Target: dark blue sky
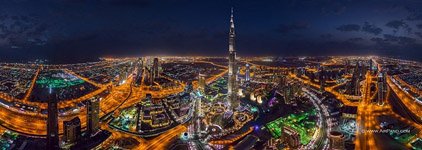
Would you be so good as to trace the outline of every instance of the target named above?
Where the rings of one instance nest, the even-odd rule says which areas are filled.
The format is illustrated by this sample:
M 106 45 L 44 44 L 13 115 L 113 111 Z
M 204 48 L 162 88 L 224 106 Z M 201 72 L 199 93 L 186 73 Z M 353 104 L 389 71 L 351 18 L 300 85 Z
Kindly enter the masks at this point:
M 44 58 L 60 63 L 89 60 L 103 56 L 118 56 L 167 55 L 206 55 L 221 56 L 227 54 L 227 35 L 229 24 L 230 6 L 235 6 L 235 19 L 237 38 L 237 51 L 240 56 L 265 55 L 282 56 L 309 55 L 361 55 L 365 54 L 384 55 L 420 60 L 422 55 L 422 1 L 416 0 L 301 0 L 267 0 L 263 1 L 253 0 L 211 0 L 207 1 L 179 0 L 164 1 L 160 0 L 55 0 L 37 1 L 33 0 L 0 0 L 0 60 L 11 61 Z

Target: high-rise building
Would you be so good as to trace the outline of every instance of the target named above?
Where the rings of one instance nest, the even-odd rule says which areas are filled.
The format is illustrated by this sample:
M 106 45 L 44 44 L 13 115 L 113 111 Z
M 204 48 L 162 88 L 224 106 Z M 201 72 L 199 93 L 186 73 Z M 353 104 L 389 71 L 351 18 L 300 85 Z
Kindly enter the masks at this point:
M 198 86 L 199 90 L 203 93 L 205 91 L 206 85 L 206 79 L 204 74 L 199 74 L 198 79 Z
M 153 60 L 153 64 L 152 69 L 153 79 L 155 79 L 159 77 L 159 62 L 158 58 L 154 58 Z
M 381 71 L 378 75 L 377 81 L 378 83 L 378 91 L 377 96 L 378 94 L 377 104 L 379 105 L 383 105 L 384 103 L 386 89 L 385 86 L 384 76 L 382 72 Z
M 293 93 L 292 84 L 287 84 L 289 85 L 283 86 L 283 92 L 285 103 L 286 104 L 292 104 L 293 102 L 293 95 L 294 97 Z
M 99 103 L 100 103 L 98 99 L 90 99 L 92 100 L 88 100 L 87 107 L 87 135 L 92 135 L 96 133 L 99 129 Z
M 239 106 L 239 102 L 236 94 L 238 90 L 237 89 L 236 80 L 237 72 L 236 57 L 235 38 L 235 29 L 234 25 L 233 8 L 231 11 L 230 23 L 229 38 L 229 61 L 228 80 L 228 94 L 227 92 L 229 102 L 231 107 L 231 109 L 235 109 Z
M 71 120 L 63 122 L 63 126 L 64 132 L 63 141 L 67 144 L 74 144 L 80 139 L 81 135 L 81 122 L 79 118 L 80 117 L 76 117 Z
M 59 145 L 58 125 L 58 115 L 57 102 L 57 98 L 53 93 L 52 95 L 50 90 L 50 93 L 48 101 L 48 111 L 47 130 L 47 149 L 56 150 L 60 148 Z
M 155 81 L 154 75 L 155 77 L 153 68 L 154 67 L 150 68 L 149 69 L 149 76 L 148 80 L 149 78 L 148 82 L 150 86 L 153 86 L 154 84 L 154 79 Z
M 325 91 L 325 83 L 326 77 L 325 72 L 323 67 L 321 67 L 320 70 L 319 78 L 320 84 L 320 91 L 323 92 Z
M 190 133 L 194 139 L 195 139 L 199 138 L 201 130 L 201 119 L 202 121 L 201 112 L 202 114 L 201 105 L 201 98 L 196 98 L 194 104 L 194 113 L 191 120 L 191 133 Z
M 245 72 L 245 81 L 250 81 L 250 65 L 248 64 L 246 64 L 245 69 L 246 67 Z
M 300 145 L 300 134 L 293 129 L 289 127 L 285 126 L 283 128 L 283 134 L 284 140 L 287 144 L 289 148 L 293 149 L 297 149 Z
M 142 103 L 139 103 L 136 105 L 137 109 L 137 113 L 135 113 L 139 115 L 136 116 L 136 130 L 137 132 L 141 132 L 142 130 L 141 131 L 142 123 L 141 119 L 142 117 L 143 107 Z
M 345 69 L 345 74 L 349 74 L 349 71 L 350 61 L 348 60 L 345 61 L 345 67 L 344 65 Z
M 191 93 L 193 91 L 193 87 L 192 82 L 188 82 L 186 85 L 185 90 L 186 93 Z
M 357 63 L 356 66 L 354 70 L 353 71 L 352 78 L 350 82 L 349 81 L 347 91 L 349 91 L 348 94 L 356 96 L 359 96 L 360 94 L 360 86 L 359 81 L 360 83 L 359 74 L 359 67 Z
M 144 66 L 143 64 L 143 60 L 139 58 L 137 62 L 137 68 L 136 83 L 135 83 L 138 87 L 141 83 L 141 82 L 143 74 L 142 75 Z
M 329 141 L 329 143 L 330 149 L 335 150 L 344 150 L 345 148 L 344 146 L 345 142 L 345 138 L 344 134 L 338 131 L 330 131 L 328 136 L 329 138 L 330 143 Z
M 278 79 L 277 83 L 278 81 L 278 87 L 280 90 L 284 90 L 284 89 L 287 85 L 287 80 L 286 76 L 282 75 L 280 75 L 277 77 Z

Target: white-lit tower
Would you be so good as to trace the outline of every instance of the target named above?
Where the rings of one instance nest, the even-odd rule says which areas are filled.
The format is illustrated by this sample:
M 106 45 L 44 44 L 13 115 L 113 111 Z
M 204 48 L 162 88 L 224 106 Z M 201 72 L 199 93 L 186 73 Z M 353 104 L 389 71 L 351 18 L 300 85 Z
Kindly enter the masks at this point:
M 245 72 L 245 81 L 250 81 L 250 65 L 248 64 L 246 64 L 245 69 L 246 67 Z
M 237 94 L 236 86 L 237 88 L 236 81 L 236 75 L 237 71 L 236 58 L 235 39 L 235 30 L 233 16 L 233 9 L 232 7 L 230 21 L 229 40 L 229 61 L 228 80 L 228 94 L 227 92 L 229 102 L 232 109 L 236 109 L 239 105 L 239 100 L 238 102 L 237 97 L 236 92 Z

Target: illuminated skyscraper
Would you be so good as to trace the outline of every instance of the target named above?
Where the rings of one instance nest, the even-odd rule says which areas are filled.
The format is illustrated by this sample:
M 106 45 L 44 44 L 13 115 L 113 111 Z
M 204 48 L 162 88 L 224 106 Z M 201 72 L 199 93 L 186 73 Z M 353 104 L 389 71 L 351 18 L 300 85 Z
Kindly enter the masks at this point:
M 331 131 L 328 136 L 330 141 L 329 144 L 330 142 L 330 149 L 335 150 L 342 150 L 346 149 L 344 147 L 345 138 L 344 134 L 338 131 Z
M 154 80 L 159 77 L 159 62 L 158 58 L 154 58 L 153 61 L 152 71 L 153 77 L 152 77 Z
M 353 71 L 352 78 L 350 82 L 348 84 L 347 90 L 349 91 L 348 94 L 356 96 L 359 96 L 360 94 L 360 89 L 359 91 L 360 86 L 359 81 L 360 83 L 359 76 L 359 68 L 358 64 L 356 64 L 355 69 Z
M 96 133 L 99 129 L 99 101 L 96 99 L 91 99 L 93 100 L 88 100 L 87 107 L 87 133 L 88 135 L 92 135 Z
M 57 150 L 60 148 L 59 145 L 58 125 L 58 117 L 57 102 L 57 98 L 50 93 L 48 103 L 48 111 L 47 130 L 47 149 L 52 150 Z
M 235 39 L 235 30 L 233 16 L 233 8 L 231 11 L 230 25 L 229 36 L 229 61 L 228 80 L 228 93 L 227 93 L 231 108 L 234 109 L 238 107 L 239 105 L 239 100 L 238 102 L 237 97 L 236 92 L 237 94 L 236 86 L 237 88 L 236 81 L 236 75 L 237 71 L 236 58 Z
M 79 139 L 81 135 L 81 123 L 79 117 L 76 117 L 71 120 L 63 122 L 63 127 L 64 131 L 63 142 L 64 140 L 66 144 L 75 144 Z
M 300 145 L 300 134 L 298 132 L 291 128 L 287 126 L 284 126 L 283 129 L 283 135 L 285 143 L 287 144 L 290 149 L 297 149 Z
M 193 91 L 193 87 L 192 82 L 188 82 L 185 87 L 185 92 L 187 93 L 191 93 Z
M 136 81 L 135 83 L 138 87 L 141 83 L 139 82 L 141 82 L 143 74 L 142 75 L 144 66 L 143 61 L 143 60 L 139 58 L 137 62 L 137 70 Z
M 206 83 L 205 75 L 203 74 L 199 74 L 198 79 L 198 87 L 200 91 L 201 89 L 201 92 L 204 92 L 205 91 Z
M 378 75 L 378 94 L 377 92 L 378 97 L 377 101 L 378 105 L 383 105 L 384 103 L 384 99 L 386 90 L 384 82 L 384 76 L 382 72 L 381 71 Z
M 283 92 L 285 103 L 286 104 L 292 104 L 293 102 L 293 95 L 292 84 L 288 84 L 287 86 L 283 86 Z
M 319 82 L 320 80 L 320 91 L 323 92 L 325 91 L 325 80 L 326 80 L 324 68 L 322 66 L 320 69 Z
M 248 64 L 246 64 L 245 75 L 245 81 L 250 81 L 250 65 Z
M 191 121 L 190 130 L 190 134 L 191 134 L 193 139 L 195 139 L 199 138 L 201 130 L 201 122 L 203 115 L 202 117 L 201 102 L 201 98 L 203 97 L 199 97 L 194 100 L 194 106 L 193 104 L 194 112 Z
M 278 76 L 278 80 L 279 86 L 280 88 L 286 86 L 287 82 L 286 76 L 282 75 L 280 75 Z
M 142 132 L 141 128 L 142 126 L 142 122 L 141 120 L 143 112 L 143 106 L 141 102 L 136 105 L 137 109 L 136 122 L 136 131 L 138 132 Z

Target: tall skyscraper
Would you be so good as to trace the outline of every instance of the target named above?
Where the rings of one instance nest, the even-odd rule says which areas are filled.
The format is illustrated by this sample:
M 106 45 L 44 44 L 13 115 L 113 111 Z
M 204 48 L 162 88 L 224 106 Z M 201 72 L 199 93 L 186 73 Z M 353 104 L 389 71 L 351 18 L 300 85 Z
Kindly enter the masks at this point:
M 282 75 L 279 75 L 278 77 L 278 81 L 279 87 L 283 87 L 286 86 L 287 82 L 286 76 Z
M 67 144 L 74 144 L 80 139 L 81 133 L 81 123 L 79 117 L 76 117 L 71 120 L 63 122 L 63 126 L 64 132 L 63 141 Z
M 245 69 L 246 67 L 245 72 L 245 81 L 250 81 L 250 65 L 248 64 L 246 64 Z
M 338 131 L 330 131 L 328 137 L 329 137 L 330 149 L 335 150 L 344 150 L 345 138 L 344 134 Z
M 345 74 L 348 74 L 349 73 L 350 61 L 348 60 L 345 61 L 345 67 L 344 65 L 345 69 Z
M 143 67 L 144 69 L 143 62 L 143 61 L 140 57 L 137 62 L 137 70 L 136 81 L 135 83 L 138 87 L 141 83 L 141 82 L 143 74 L 142 75 L 143 71 Z
M 235 32 L 233 12 L 233 8 L 232 7 L 231 14 L 230 22 L 229 39 L 229 61 L 228 80 L 228 93 L 227 93 L 231 108 L 234 109 L 238 107 L 239 105 L 239 100 L 238 102 L 237 97 L 236 92 L 237 94 L 236 76 L 237 71 L 236 58 L 235 39 Z
M 60 149 L 59 144 L 58 125 L 58 117 L 57 100 L 56 96 L 50 93 L 48 103 L 48 111 L 47 130 L 47 149 L 55 150 Z
M 158 58 L 154 58 L 153 61 L 152 71 L 153 77 L 154 80 L 159 77 L 159 62 Z
M 87 135 L 92 135 L 96 133 L 99 129 L 99 100 L 95 99 L 91 99 L 93 100 L 88 100 L 87 107 Z
M 141 132 L 142 130 L 141 131 L 142 124 L 141 117 L 142 119 L 142 114 L 143 110 L 142 103 L 139 103 L 136 105 L 137 109 L 137 113 L 135 113 L 139 115 L 136 115 L 136 130 L 137 132 Z
M 192 82 L 188 82 L 185 87 L 185 92 L 187 93 L 191 93 L 193 91 L 193 87 Z
M 348 83 L 348 87 L 347 90 L 349 91 L 348 94 L 356 96 L 359 96 L 360 94 L 360 86 L 359 81 L 360 83 L 359 76 L 359 67 L 357 63 L 354 70 L 353 68 L 353 71 L 352 78 L 349 84 Z
M 283 86 L 283 94 L 285 102 L 285 104 L 292 104 L 293 102 L 293 95 L 292 84 L 287 84 L 289 85 Z
M 154 85 L 154 79 L 155 81 L 154 75 L 155 77 L 153 67 L 152 67 L 150 68 L 149 69 L 149 85 L 152 86 Z
M 287 126 L 284 126 L 283 129 L 283 134 L 284 140 L 287 145 L 290 149 L 297 149 L 300 145 L 300 134 L 298 132 L 291 128 Z
M 194 101 L 194 112 L 191 121 L 191 133 L 190 133 L 194 139 L 195 139 L 199 138 L 201 130 L 201 124 L 202 116 L 201 118 L 202 113 L 201 106 L 201 98 L 196 98 Z
M 198 87 L 201 92 L 204 92 L 205 91 L 206 83 L 205 75 L 203 74 L 199 74 L 198 79 Z
M 383 105 L 384 103 L 385 92 L 386 90 L 384 84 L 385 86 L 384 81 L 384 76 L 382 72 L 381 71 L 378 75 L 378 91 L 377 96 L 378 94 L 377 104 L 379 105 Z
M 323 67 L 321 67 L 320 70 L 319 78 L 320 84 L 320 91 L 323 92 L 325 91 L 325 83 L 326 77 L 325 72 Z

